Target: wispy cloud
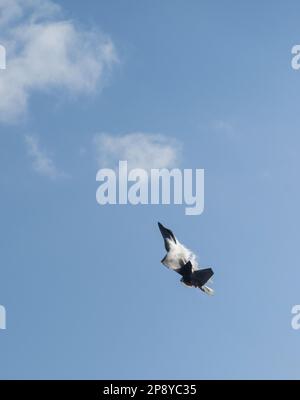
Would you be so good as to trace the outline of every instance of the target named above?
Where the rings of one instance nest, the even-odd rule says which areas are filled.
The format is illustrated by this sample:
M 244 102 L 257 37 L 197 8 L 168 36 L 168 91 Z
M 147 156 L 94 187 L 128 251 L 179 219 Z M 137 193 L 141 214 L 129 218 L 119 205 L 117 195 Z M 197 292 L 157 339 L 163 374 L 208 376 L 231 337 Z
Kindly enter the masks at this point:
M 229 139 L 235 139 L 237 136 L 237 131 L 235 125 L 231 121 L 220 119 L 213 121 L 212 125 L 211 126 L 214 131 L 224 135 Z
M 146 170 L 153 168 L 172 168 L 177 166 L 180 161 L 181 145 L 176 139 L 167 136 L 155 134 L 139 133 L 130 133 L 122 135 L 115 135 L 104 133 L 95 135 L 94 140 L 96 151 L 97 160 L 100 167 L 106 167 L 113 168 L 117 166 L 119 160 L 127 160 L 129 168 L 142 168 Z
M 25 135 L 25 142 L 27 147 L 28 155 L 31 156 L 33 169 L 39 174 L 47 177 L 54 180 L 60 178 L 66 177 L 66 174 L 58 170 L 54 163 L 54 161 L 47 155 L 45 151 L 41 149 L 37 138 L 30 135 Z
M 213 125 L 213 128 L 217 130 L 231 131 L 233 130 L 233 126 L 232 125 L 229 121 L 223 120 L 215 120 L 212 125 Z
M 109 37 L 92 30 L 86 31 L 78 27 L 74 22 L 63 18 L 61 7 L 49 0 L 0 0 L 0 41 L 7 48 L 7 69 L 0 74 L 0 121 L 10 122 L 16 120 L 26 112 L 31 93 L 35 91 L 47 91 L 55 89 L 64 89 L 69 93 L 75 94 L 92 92 L 103 85 L 107 77 L 107 73 L 118 60 L 114 44 Z

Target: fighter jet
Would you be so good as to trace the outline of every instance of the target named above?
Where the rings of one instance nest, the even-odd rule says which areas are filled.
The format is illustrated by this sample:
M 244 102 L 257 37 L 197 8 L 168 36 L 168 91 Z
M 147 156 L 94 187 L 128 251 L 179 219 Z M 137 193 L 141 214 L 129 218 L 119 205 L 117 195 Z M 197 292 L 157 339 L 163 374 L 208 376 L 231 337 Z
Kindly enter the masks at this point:
M 171 230 L 168 229 L 158 222 L 159 228 L 164 240 L 165 248 L 167 252 L 166 256 L 161 260 L 162 264 L 180 274 L 182 277 L 180 281 L 187 286 L 201 289 L 204 292 L 209 295 L 213 295 L 215 291 L 206 285 L 214 273 L 211 268 L 199 269 L 195 254 L 180 243 Z

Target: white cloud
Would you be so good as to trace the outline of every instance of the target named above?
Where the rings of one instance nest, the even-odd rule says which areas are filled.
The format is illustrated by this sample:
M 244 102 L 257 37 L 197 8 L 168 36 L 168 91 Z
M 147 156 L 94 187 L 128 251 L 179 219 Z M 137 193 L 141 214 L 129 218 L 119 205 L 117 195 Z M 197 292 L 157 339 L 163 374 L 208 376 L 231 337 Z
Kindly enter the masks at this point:
M 90 93 L 104 84 L 108 72 L 117 61 L 117 55 L 113 42 L 107 37 L 95 31 L 85 31 L 77 27 L 73 21 L 63 19 L 60 7 L 50 0 L 0 0 L 0 43 L 5 45 L 7 52 L 7 70 L 0 72 L 0 121 L 14 121 L 23 115 L 26 111 L 31 93 L 35 91 L 47 91 L 57 89 L 64 89 L 70 94 Z
M 39 143 L 36 137 L 29 135 L 25 135 L 25 142 L 27 146 L 28 154 L 32 160 L 33 169 L 39 174 L 47 177 L 54 180 L 62 177 L 66 177 L 66 174 L 58 170 L 53 161 L 40 147 Z
M 96 148 L 97 161 L 100 167 L 115 168 L 118 164 L 119 160 L 127 160 L 129 169 L 136 168 L 142 168 L 146 170 L 153 168 L 172 168 L 178 166 L 180 159 L 181 147 L 180 143 L 176 140 L 167 136 L 154 134 L 138 133 L 131 133 L 118 136 L 104 133 L 95 135 L 94 141 Z
M 237 138 L 237 131 L 234 124 L 231 122 L 227 120 L 224 120 L 221 119 L 213 121 L 212 126 L 211 126 L 214 131 L 222 134 L 229 139 L 233 139 Z
M 213 128 L 217 129 L 215 130 L 232 131 L 233 127 L 231 123 L 225 120 L 215 120 L 213 123 Z

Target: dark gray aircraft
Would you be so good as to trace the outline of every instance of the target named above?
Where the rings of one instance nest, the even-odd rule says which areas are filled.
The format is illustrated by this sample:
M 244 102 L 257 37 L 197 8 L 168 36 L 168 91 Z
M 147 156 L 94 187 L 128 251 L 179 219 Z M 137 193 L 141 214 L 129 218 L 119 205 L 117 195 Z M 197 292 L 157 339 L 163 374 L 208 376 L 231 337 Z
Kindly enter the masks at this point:
M 161 261 L 166 267 L 174 270 L 182 276 L 181 282 L 187 286 L 191 287 L 200 288 L 204 292 L 210 295 L 214 294 L 214 290 L 205 285 L 214 274 L 213 270 L 211 268 L 199 269 L 195 254 L 180 243 L 171 230 L 165 228 L 162 224 L 158 222 L 159 228 L 164 240 L 165 248 L 167 252 L 166 256 Z

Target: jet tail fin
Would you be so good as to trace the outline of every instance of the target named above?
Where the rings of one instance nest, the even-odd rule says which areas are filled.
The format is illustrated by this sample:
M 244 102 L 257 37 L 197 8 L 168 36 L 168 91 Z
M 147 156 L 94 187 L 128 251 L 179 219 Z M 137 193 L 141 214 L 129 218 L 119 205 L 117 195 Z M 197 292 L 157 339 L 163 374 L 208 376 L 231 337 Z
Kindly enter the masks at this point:
M 204 286 L 213 275 L 214 273 L 212 269 L 210 268 L 206 268 L 208 269 L 203 269 L 195 271 L 194 271 L 193 275 L 196 277 L 198 285 L 201 287 Z
M 192 264 L 189 260 L 186 264 L 179 269 L 176 270 L 176 272 L 177 272 L 184 277 L 185 276 L 189 276 L 192 272 Z

